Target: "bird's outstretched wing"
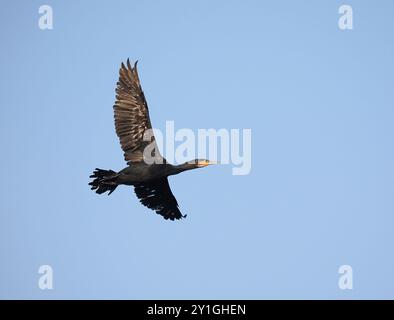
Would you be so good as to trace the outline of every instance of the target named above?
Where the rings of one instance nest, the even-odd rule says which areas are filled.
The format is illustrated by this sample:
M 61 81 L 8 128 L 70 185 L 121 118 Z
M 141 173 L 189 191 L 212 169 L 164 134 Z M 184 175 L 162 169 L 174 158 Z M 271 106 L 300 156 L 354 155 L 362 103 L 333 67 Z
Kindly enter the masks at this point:
M 135 192 L 141 203 L 145 206 L 151 209 L 156 211 L 156 213 L 162 215 L 166 220 L 168 219 L 172 220 L 179 219 L 186 217 L 186 215 L 182 215 L 178 207 L 178 203 L 171 190 L 167 178 L 161 178 L 163 179 L 155 180 L 150 182 L 142 183 L 135 185 Z
M 124 152 L 124 157 L 129 165 L 135 162 L 139 162 L 144 160 L 144 150 L 150 143 L 149 156 L 164 160 L 163 159 L 157 147 L 152 130 L 147 103 L 142 89 L 140 83 L 137 70 L 137 61 L 132 68 L 129 59 L 127 61 L 127 68 L 122 62 L 119 72 L 119 79 L 117 83 L 116 94 L 116 100 L 114 106 L 115 128 L 120 141 L 121 146 Z M 150 134 L 150 141 L 144 141 L 144 136 L 145 132 Z

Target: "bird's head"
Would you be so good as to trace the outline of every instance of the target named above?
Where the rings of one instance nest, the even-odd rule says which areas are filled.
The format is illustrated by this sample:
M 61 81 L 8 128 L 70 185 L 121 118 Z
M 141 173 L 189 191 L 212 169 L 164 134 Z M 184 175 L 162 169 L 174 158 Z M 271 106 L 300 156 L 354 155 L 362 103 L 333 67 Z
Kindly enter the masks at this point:
M 196 160 L 189 161 L 179 165 L 175 166 L 173 166 L 174 170 L 169 174 L 177 174 L 181 172 L 190 170 L 207 166 L 212 164 L 216 164 L 215 162 L 205 159 L 194 159 Z
M 216 164 L 217 163 L 206 159 L 194 159 L 196 160 L 188 161 L 186 164 L 192 168 L 199 168 L 214 164 Z

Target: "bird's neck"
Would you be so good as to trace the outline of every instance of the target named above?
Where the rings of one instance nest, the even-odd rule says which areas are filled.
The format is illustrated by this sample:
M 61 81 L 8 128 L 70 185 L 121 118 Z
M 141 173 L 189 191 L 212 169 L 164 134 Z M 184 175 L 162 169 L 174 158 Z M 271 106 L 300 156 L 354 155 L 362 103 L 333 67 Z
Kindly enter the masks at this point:
M 188 170 L 194 169 L 195 167 L 190 165 L 189 163 L 183 163 L 185 164 L 176 165 L 172 165 L 172 169 L 170 175 L 174 175 Z

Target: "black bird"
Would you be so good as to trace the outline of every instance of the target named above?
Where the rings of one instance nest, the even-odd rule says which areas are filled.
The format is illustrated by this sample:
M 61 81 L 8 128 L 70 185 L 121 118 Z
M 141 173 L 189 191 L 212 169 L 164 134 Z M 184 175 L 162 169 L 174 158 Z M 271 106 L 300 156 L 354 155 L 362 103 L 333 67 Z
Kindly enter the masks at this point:
M 116 100 L 114 106 L 115 128 L 128 166 L 122 170 L 118 172 L 96 168 L 90 178 L 94 178 L 88 185 L 99 194 L 109 191 L 108 196 L 120 185 L 129 185 L 134 186 L 135 193 L 143 205 L 155 211 L 166 219 L 174 220 L 184 218 L 179 209 L 177 201 L 171 191 L 167 177 L 184 171 L 202 167 L 213 163 L 208 160 L 197 159 L 180 165 L 171 165 L 161 156 L 152 133 L 152 126 L 150 121 L 148 107 L 139 79 L 137 69 L 137 61 L 132 68 L 128 58 L 127 67 L 122 63 L 120 68 L 116 91 Z

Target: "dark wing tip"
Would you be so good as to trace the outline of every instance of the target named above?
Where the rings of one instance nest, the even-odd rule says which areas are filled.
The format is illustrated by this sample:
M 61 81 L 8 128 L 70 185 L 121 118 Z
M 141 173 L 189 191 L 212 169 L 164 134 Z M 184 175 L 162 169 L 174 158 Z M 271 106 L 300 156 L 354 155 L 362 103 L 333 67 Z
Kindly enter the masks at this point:
M 133 71 L 133 69 L 136 70 L 138 62 L 138 60 L 136 60 L 132 68 L 130 61 L 130 60 L 131 59 L 127 58 L 127 63 L 126 61 L 127 67 L 130 71 Z M 125 67 L 123 63 L 122 61 L 122 67 Z
M 121 77 L 124 72 L 124 70 L 128 70 L 127 69 L 122 61 L 121 66 L 119 72 L 119 73 Z

